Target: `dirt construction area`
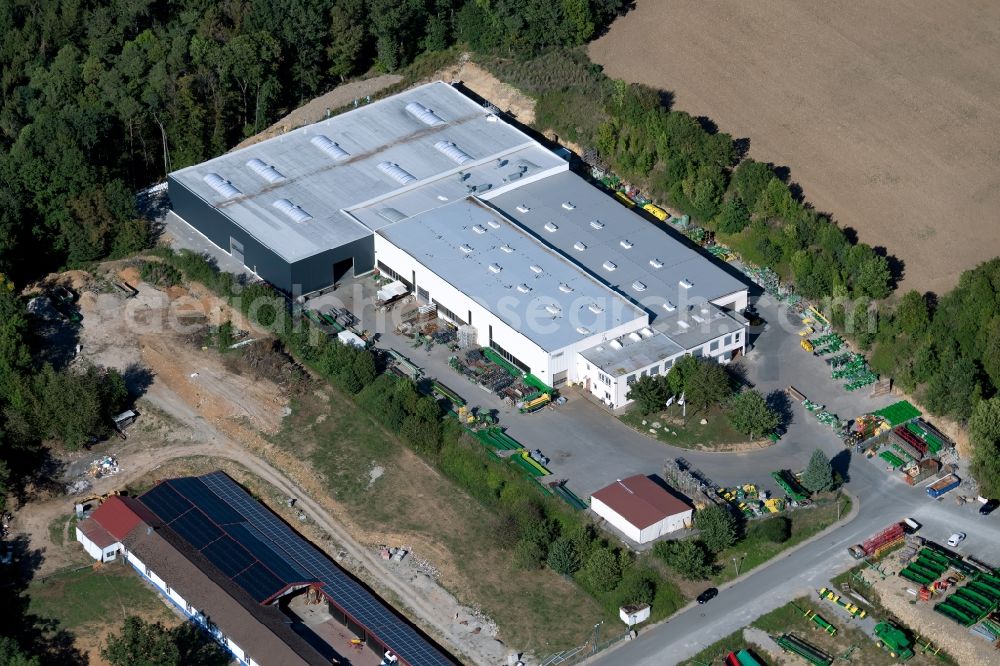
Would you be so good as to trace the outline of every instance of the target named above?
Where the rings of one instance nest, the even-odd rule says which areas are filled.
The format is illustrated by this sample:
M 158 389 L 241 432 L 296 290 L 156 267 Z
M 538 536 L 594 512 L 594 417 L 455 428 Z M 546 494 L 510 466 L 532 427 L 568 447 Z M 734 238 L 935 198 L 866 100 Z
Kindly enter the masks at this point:
M 1000 132 L 1000 71 L 995 64 L 1000 40 L 1000 4 L 992 0 L 902 0 L 895 2 L 826 2 L 714 0 L 638 0 L 636 8 L 615 22 L 608 33 L 590 46 L 590 56 L 612 76 L 674 92 L 674 108 L 707 117 L 737 138 L 749 137 L 752 158 L 790 167 L 792 180 L 802 186 L 806 199 L 872 246 L 882 246 L 905 263 L 903 287 L 942 293 L 956 284 L 960 272 L 1000 254 Z
M 229 320 L 244 339 L 264 337 L 234 311 L 198 284 L 159 290 L 141 281 L 136 268 L 110 263 L 93 276 L 78 271 L 61 277 L 81 293 L 78 304 L 83 324 L 76 332 L 80 350 L 73 363 L 98 363 L 121 369 L 131 387 L 142 396 L 135 405 L 140 417 L 128 430 L 128 440 L 115 439 L 98 443 L 92 450 L 64 453 L 64 484 L 85 478 L 89 462 L 105 455 L 115 456 L 120 472 L 90 481 L 91 486 L 75 494 L 35 498 L 17 509 L 11 531 L 29 537 L 31 550 L 40 551 L 41 562 L 34 575 L 37 579 L 73 569 L 86 560 L 82 549 L 73 547 L 74 532 L 69 521 L 74 497 L 106 493 L 138 482 L 141 488 L 166 475 L 201 472 L 221 467 L 250 488 L 264 483 L 270 491 L 256 493 L 279 513 L 287 512 L 282 500 L 295 496 L 300 514 L 286 517 L 331 555 L 463 660 L 474 663 L 502 663 L 510 649 L 497 639 L 497 626 L 477 609 L 460 604 L 446 588 L 456 583 L 431 547 L 419 549 L 419 535 L 396 533 L 390 537 L 411 547 L 415 554 L 402 564 L 382 559 L 373 542 L 388 535 L 357 525 L 344 505 L 331 498 L 326 481 L 302 459 L 275 445 L 292 415 L 296 386 L 317 386 L 282 355 L 262 353 L 248 366 L 247 354 L 223 355 L 212 344 L 212 327 Z M 410 452 L 398 463 L 425 491 L 431 470 Z M 109 274 L 139 288 L 131 299 L 109 289 L 99 273 Z M 309 399 L 329 410 L 336 400 L 309 388 Z M 96 639 L 81 636 L 77 645 L 95 657 Z M 194 459 L 205 461 L 189 472 L 177 469 L 176 463 Z M 434 508 L 444 520 L 460 503 Z M 398 488 L 401 502 L 411 502 L 408 491 Z

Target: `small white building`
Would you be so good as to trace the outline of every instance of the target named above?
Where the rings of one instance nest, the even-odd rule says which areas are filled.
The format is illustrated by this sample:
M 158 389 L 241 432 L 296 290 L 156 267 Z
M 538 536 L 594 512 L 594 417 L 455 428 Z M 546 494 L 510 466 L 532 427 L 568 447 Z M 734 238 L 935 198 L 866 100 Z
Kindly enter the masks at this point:
M 639 544 L 650 542 L 664 535 L 691 526 L 693 508 L 677 496 L 647 476 L 636 475 L 614 482 L 591 495 L 591 509 L 631 540 Z

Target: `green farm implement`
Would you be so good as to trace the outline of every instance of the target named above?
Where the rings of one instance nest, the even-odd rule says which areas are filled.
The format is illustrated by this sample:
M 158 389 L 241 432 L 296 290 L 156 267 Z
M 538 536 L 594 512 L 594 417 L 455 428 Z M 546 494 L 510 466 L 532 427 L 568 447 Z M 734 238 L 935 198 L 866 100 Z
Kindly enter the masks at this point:
M 855 618 L 862 619 L 867 615 L 867 611 L 852 603 L 843 599 L 843 597 L 832 590 L 825 587 L 818 591 L 820 598 L 828 600 L 837 605 L 843 610 L 851 616 Z
M 914 656 L 914 652 L 912 648 L 913 642 L 906 632 L 894 625 L 888 622 L 881 622 L 875 626 L 874 631 L 877 646 L 886 650 L 892 658 L 902 661 L 908 660 Z
M 791 499 L 799 502 L 809 498 L 809 493 L 804 489 L 795 476 L 788 470 L 779 470 L 771 473 L 771 475 L 775 480 L 778 485 Z
M 832 636 L 836 635 L 837 631 L 837 628 L 824 618 L 812 610 L 806 610 L 802 612 L 806 618 L 813 622 L 816 626 Z
M 835 659 L 818 648 L 790 633 L 780 635 L 771 637 L 783 650 L 798 655 L 814 666 L 830 666 Z
M 905 464 L 905 461 L 891 452 L 889 451 L 882 451 L 879 455 L 880 458 L 884 460 L 894 469 L 896 469 L 901 466 Z

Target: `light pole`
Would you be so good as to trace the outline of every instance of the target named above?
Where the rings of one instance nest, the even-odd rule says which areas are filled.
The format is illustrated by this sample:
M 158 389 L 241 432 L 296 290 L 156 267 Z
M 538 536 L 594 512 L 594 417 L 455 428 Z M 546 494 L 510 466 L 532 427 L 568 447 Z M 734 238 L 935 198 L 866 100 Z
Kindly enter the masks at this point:
M 739 577 L 739 567 L 743 560 L 746 556 L 746 552 L 738 558 L 735 556 L 732 557 L 736 574 L 736 577 Z
M 599 647 L 599 642 L 600 628 L 603 623 L 603 620 L 594 625 L 593 630 L 593 637 L 592 654 L 597 654 Z

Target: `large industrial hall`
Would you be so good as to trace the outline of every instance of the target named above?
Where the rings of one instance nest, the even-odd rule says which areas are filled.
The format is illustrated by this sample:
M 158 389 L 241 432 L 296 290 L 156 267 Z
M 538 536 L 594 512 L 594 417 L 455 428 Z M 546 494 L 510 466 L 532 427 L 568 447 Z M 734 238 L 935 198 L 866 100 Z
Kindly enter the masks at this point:
M 629 386 L 642 376 L 665 373 L 682 355 L 713 357 L 724 363 L 746 350 L 746 321 L 738 314 L 747 306 L 747 285 L 661 225 L 634 212 L 570 170 L 569 162 L 451 85 L 436 81 L 170 174 L 168 184 L 173 213 L 264 280 L 293 297 L 308 295 L 340 281 L 378 271 L 424 303 L 437 305 L 439 315 L 457 326 L 469 327 L 479 345 L 493 349 L 511 363 L 554 387 L 575 383 L 614 409 L 628 403 Z

